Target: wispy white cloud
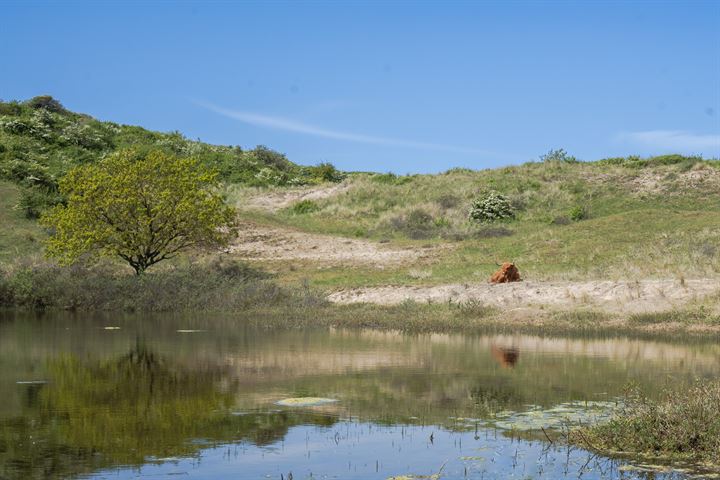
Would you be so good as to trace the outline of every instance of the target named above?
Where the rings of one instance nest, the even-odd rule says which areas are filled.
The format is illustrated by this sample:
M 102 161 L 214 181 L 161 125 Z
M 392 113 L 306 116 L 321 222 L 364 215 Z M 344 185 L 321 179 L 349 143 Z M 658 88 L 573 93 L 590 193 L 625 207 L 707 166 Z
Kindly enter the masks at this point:
M 434 143 L 422 142 L 393 138 L 376 136 L 333 130 L 284 117 L 272 116 L 251 112 L 228 109 L 204 102 L 195 101 L 196 104 L 216 113 L 250 125 L 332 139 L 360 143 L 420 149 L 434 150 L 459 153 L 500 156 L 504 157 L 507 155 L 499 155 L 495 152 L 480 149 Z
M 700 153 L 706 153 L 717 154 L 720 150 L 720 135 L 716 134 L 696 134 L 691 132 L 676 130 L 654 130 L 652 131 L 628 132 L 618 135 L 619 141 L 649 148 L 679 152 Z

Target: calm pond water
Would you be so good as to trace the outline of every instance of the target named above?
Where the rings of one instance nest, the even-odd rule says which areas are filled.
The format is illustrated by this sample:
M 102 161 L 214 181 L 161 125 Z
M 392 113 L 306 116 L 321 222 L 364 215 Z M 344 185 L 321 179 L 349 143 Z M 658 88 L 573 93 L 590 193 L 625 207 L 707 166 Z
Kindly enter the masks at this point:
M 619 337 L 560 337 L 517 334 L 456 335 L 452 334 L 412 335 L 364 330 L 264 330 L 230 317 L 203 318 L 182 316 L 125 317 L 54 315 L 32 316 L 0 312 L 0 479 L 91 478 L 365 479 L 412 478 L 459 479 L 528 478 L 686 478 L 684 472 L 648 473 L 636 470 L 632 461 L 599 457 L 585 451 L 548 442 L 541 428 L 561 430 L 574 423 L 602 421 L 630 382 L 652 395 L 666 385 L 681 386 L 699 378 L 714 378 L 720 374 L 720 346 L 717 342 L 644 340 Z M 279 406 L 277 401 L 299 397 L 324 397 L 337 401 L 315 406 Z

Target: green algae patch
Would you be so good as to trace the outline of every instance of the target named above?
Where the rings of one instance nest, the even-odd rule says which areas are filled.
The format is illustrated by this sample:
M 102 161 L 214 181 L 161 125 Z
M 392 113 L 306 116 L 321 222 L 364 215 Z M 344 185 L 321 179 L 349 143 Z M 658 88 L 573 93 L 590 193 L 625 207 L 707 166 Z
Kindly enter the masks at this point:
M 307 407 L 323 405 L 337 402 L 338 400 L 329 398 L 317 397 L 298 397 L 294 398 L 288 398 L 279 401 L 275 404 L 281 406 L 294 407 Z
M 593 425 L 609 421 L 618 404 L 614 402 L 602 401 L 593 401 L 583 402 L 578 401 L 564 403 L 545 409 L 539 406 L 531 406 L 529 410 L 522 412 L 501 411 L 496 414 L 490 425 L 505 430 L 528 431 L 546 429 L 557 429 L 567 426 Z

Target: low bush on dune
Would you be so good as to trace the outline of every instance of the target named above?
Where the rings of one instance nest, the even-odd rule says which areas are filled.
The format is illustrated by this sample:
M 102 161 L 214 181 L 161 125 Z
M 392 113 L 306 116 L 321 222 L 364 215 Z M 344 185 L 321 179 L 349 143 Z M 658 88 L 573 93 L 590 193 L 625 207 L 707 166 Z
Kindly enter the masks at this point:
M 306 199 L 298 202 L 294 204 L 291 208 L 292 213 L 298 215 L 306 214 L 314 212 L 319 210 L 317 203 L 311 200 Z
M 491 192 L 478 199 L 473 202 L 469 215 L 472 220 L 482 223 L 490 223 L 498 221 L 507 220 L 515 218 L 515 211 L 511 204 L 506 197 L 496 192 Z

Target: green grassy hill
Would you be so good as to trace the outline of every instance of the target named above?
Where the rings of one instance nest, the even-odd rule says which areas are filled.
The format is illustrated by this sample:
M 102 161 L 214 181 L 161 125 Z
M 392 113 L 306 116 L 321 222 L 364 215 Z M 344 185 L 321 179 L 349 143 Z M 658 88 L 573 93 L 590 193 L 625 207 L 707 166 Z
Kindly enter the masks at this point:
M 218 146 L 188 139 L 178 132 L 162 133 L 138 127 L 97 120 L 87 115 L 72 112 L 66 109 L 56 100 L 48 96 L 39 96 L 24 102 L 0 102 L 0 178 L 16 184 L 21 188 L 18 204 L 28 217 L 36 218 L 43 209 L 62 200 L 57 193 L 57 181 L 72 167 L 97 161 L 113 151 L 124 148 L 134 148 L 140 150 L 159 149 L 181 156 L 193 156 L 205 164 L 218 170 L 223 180 L 230 183 L 257 186 L 280 185 L 302 185 L 338 180 L 342 176 L 330 163 L 307 167 L 292 163 L 282 154 L 260 145 L 249 151 L 237 146 Z
M 484 281 L 495 267 L 495 261 L 516 261 L 525 275 L 535 279 L 624 278 L 712 276 L 720 271 L 720 162 L 676 155 L 643 159 L 633 157 L 587 162 L 565 161 L 543 161 L 491 170 L 475 171 L 457 168 L 438 175 L 395 176 L 390 174 L 355 174 L 345 181 L 349 184 L 337 195 L 287 207 L 273 213 L 247 210 L 244 214 L 250 219 L 287 225 L 301 230 L 345 235 L 410 246 L 442 245 L 441 253 L 419 265 L 380 271 L 351 271 L 346 267 L 311 273 L 320 283 L 332 286 L 385 283 L 434 283 Z M 516 218 L 485 224 L 471 221 L 468 215 L 473 201 L 492 191 L 505 196 L 514 210 Z M 249 200 L 241 194 L 239 204 Z
M 292 163 L 285 156 L 264 147 L 249 150 L 188 140 L 178 133 L 161 133 L 99 120 L 69 111 L 51 97 L 37 97 L 25 102 L 0 102 L 0 263 L 9 264 L 41 251 L 44 234 L 34 220 L 45 207 L 62 200 L 57 192 L 57 181 L 73 166 L 96 161 L 119 148 L 161 149 L 183 156 L 193 156 L 218 170 L 243 218 L 301 231 L 359 238 L 380 244 L 419 249 L 437 247 L 420 261 L 377 268 L 349 263 L 317 267 L 308 261 L 266 261 L 287 282 L 309 277 L 313 284 L 330 287 L 381 284 L 472 282 L 484 281 L 499 261 L 516 261 L 526 279 L 686 277 L 715 276 L 720 270 L 720 161 L 674 155 L 649 158 L 629 157 L 580 162 L 564 154 L 551 156 L 537 162 L 490 170 L 452 169 L 437 175 L 350 174 L 331 194 L 318 196 L 276 209 L 252 209 L 253 197 L 284 196 L 290 187 L 313 189 L 312 185 L 341 180 L 344 176 L 328 163 L 309 168 Z M 491 223 L 479 223 L 468 218 L 472 203 L 494 192 L 506 198 L 515 217 Z

